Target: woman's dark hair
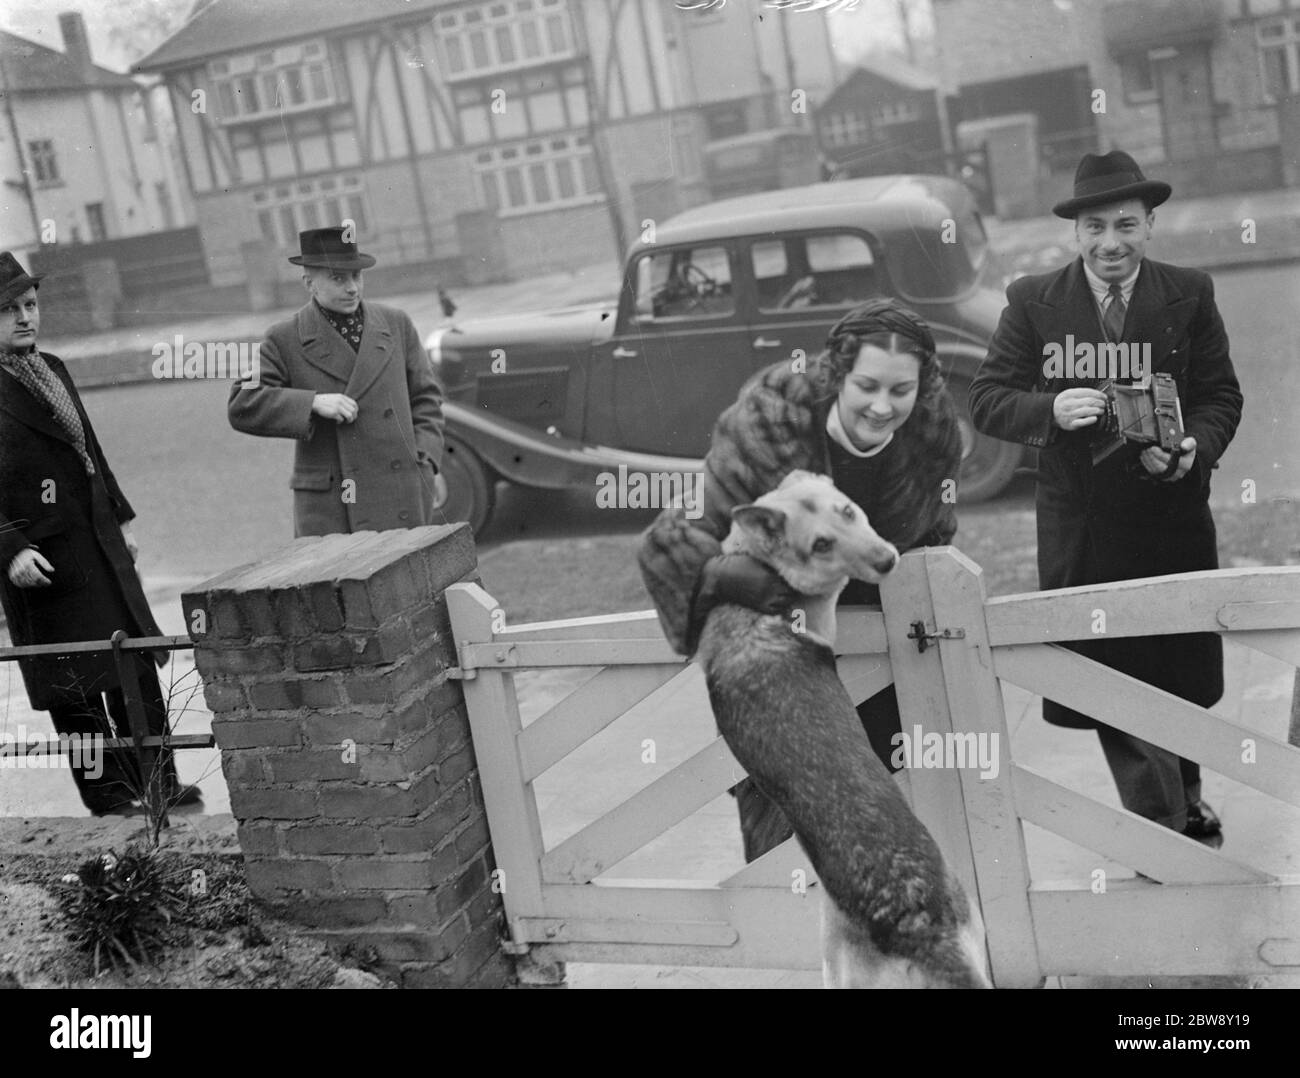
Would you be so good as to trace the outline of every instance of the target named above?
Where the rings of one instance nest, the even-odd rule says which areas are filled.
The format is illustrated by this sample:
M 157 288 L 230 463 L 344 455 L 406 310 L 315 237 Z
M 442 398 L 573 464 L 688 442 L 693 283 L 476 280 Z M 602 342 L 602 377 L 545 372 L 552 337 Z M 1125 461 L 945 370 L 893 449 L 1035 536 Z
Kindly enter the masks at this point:
M 827 388 L 838 394 L 856 361 L 863 345 L 875 345 L 887 351 L 914 355 L 919 360 L 918 399 L 930 399 L 945 385 L 936 355 L 935 342 L 928 326 L 920 316 L 892 298 L 876 298 L 855 308 L 838 321 L 829 332 L 825 349 L 820 358 L 827 368 Z

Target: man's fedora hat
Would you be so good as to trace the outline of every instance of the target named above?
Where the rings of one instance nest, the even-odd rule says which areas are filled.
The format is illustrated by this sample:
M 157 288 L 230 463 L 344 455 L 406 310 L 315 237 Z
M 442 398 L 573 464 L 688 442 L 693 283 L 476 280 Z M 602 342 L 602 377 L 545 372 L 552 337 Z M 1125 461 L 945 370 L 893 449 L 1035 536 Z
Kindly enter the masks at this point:
M 342 270 L 361 270 L 374 266 L 376 261 L 372 256 L 358 252 L 356 242 L 344 242 L 344 227 L 330 227 L 302 231 L 299 235 L 300 255 L 288 257 L 290 262 L 297 265 Z
M 6 304 L 32 287 L 37 285 L 44 275 L 29 275 L 10 251 L 0 252 L 0 305 Z
M 1115 150 L 1103 155 L 1085 154 L 1076 171 L 1073 198 L 1061 202 L 1053 207 L 1053 213 L 1059 217 L 1073 220 L 1084 209 L 1139 198 L 1152 207 L 1159 205 L 1168 199 L 1172 192 L 1170 185 L 1161 181 L 1147 180 L 1132 157 L 1123 151 Z

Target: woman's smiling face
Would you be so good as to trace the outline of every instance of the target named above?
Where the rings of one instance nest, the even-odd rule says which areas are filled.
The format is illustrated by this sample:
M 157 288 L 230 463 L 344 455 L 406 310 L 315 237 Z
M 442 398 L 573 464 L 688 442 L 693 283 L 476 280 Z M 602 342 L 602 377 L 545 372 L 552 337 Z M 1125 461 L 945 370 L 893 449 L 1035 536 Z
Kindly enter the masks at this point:
M 869 450 L 881 444 L 908 419 L 915 405 L 919 388 L 920 358 L 910 353 L 889 351 L 873 344 L 863 344 L 853 367 L 846 377 L 837 401 L 841 424 L 859 450 Z

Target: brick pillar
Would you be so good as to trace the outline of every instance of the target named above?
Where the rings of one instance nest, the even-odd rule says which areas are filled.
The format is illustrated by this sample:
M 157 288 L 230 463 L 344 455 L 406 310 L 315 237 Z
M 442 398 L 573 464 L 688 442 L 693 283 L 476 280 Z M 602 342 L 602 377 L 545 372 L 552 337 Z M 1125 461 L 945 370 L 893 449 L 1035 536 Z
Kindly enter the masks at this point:
M 209 581 L 182 598 L 226 779 L 252 894 L 276 914 L 308 926 L 316 936 L 375 957 L 407 987 L 502 986 L 514 982 L 513 966 L 499 949 L 503 903 L 490 884 L 494 863 L 461 685 L 446 674 L 456 660 L 443 590 L 454 582 L 477 579 L 475 550 L 466 525 L 301 538 L 259 563 L 243 566 Z

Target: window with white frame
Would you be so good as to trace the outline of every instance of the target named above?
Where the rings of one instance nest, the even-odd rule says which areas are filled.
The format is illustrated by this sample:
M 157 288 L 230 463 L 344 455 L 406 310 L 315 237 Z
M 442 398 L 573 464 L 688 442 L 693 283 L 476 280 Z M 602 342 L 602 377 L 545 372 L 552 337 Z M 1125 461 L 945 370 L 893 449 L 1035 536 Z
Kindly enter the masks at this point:
M 52 139 L 28 141 L 28 149 L 33 177 L 38 185 L 56 185 L 62 183 Z
M 209 72 L 220 108 L 221 123 L 236 123 L 252 119 L 321 107 L 337 103 L 338 99 L 325 44 L 317 41 L 215 60 L 209 64 Z
M 878 124 L 885 125 L 914 122 L 920 118 L 919 109 L 915 103 L 907 100 L 900 100 L 883 104 L 876 109 L 874 118 Z
M 1258 24 L 1256 30 L 1261 59 L 1262 75 L 1266 97 L 1274 101 L 1290 93 L 1300 93 L 1300 17 L 1287 19 L 1274 19 Z
M 1141 50 L 1122 56 L 1119 60 L 1121 79 L 1125 100 L 1130 103 L 1139 104 L 1159 100 L 1159 94 L 1150 50 Z
M 869 141 L 870 129 L 866 119 L 859 111 L 834 113 L 828 116 L 823 125 L 823 132 L 826 143 L 831 146 L 849 146 Z
M 573 56 L 575 49 L 565 0 L 497 0 L 439 14 L 436 21 L 448 78 L 469 77 Z
M 260 229 L 264 238 L 282 248 L 298 248 L 298 233 L 307 229 L 342 226 L 350 219 L 355 225 L 359 238 L 367 234 L 369 219 L 361 179 L 357 176 L 326 177 L 315 180 L 281 184 L 255 192 L 253 198 Z
M 476 155 L 476 165 L 484 200 L 488 208 L 504 216 L 537 210 L 595 201 L 603 197 L 595 160 L 587 137 L 572 135 L 531 141 L 482 151 Z
M 545 132 L 569 130 L 585 126 L 588 120 L 586 92 L 581 67 L 572 64 L 520 75 L 505 77 L 492 83 L 460 84 L 453 89 L 452 98 L 461 122 L 463 140 L 468 144 L 503 141 L 538 136 Z M 499 92 L 507 106 L 502 110 L 494 109 L 494 102 Z

